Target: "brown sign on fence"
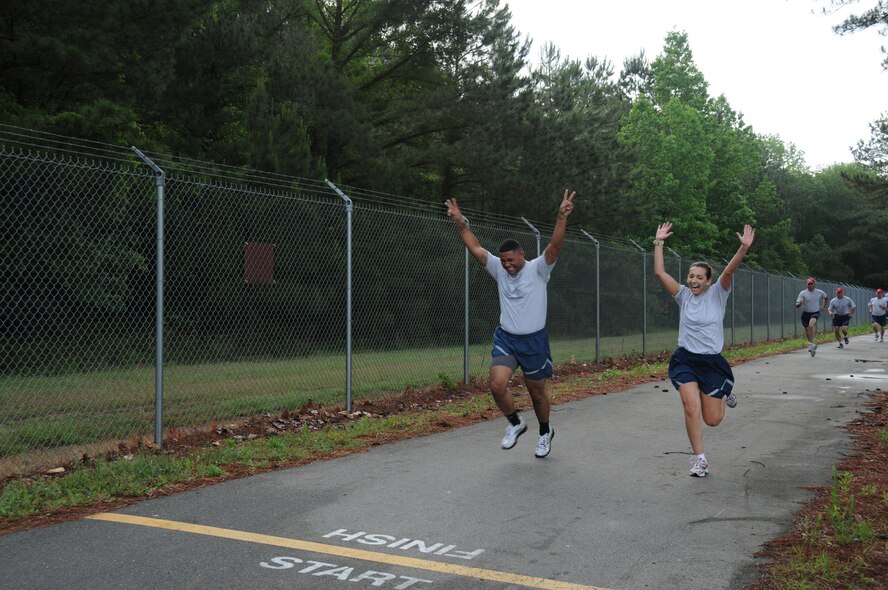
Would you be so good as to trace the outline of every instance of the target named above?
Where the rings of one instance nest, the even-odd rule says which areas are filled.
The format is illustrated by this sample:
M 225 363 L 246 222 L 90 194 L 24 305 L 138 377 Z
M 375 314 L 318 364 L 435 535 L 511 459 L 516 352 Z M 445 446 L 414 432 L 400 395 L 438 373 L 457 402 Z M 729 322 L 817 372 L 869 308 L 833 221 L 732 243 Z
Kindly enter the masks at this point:
M 274 244 L 266 243 L 251 243 L 247 242 L 244 246 L 245 263 L 244 268 L 244 278 L 246 283 L 251 284 L 274 284 Z

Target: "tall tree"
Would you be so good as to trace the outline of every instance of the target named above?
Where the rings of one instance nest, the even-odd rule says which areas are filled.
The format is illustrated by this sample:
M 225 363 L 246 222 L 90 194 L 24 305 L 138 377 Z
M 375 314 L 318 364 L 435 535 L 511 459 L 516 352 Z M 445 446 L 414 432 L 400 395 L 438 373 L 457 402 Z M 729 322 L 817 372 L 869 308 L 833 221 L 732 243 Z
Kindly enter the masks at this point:
M 840 34 L 852 33 L 872 27 L 876 27 L 881 35 L 885 36 L 888 32 L 888 3 L 884 0 L 878 0 L 875 5 L 861 13 L 849 16 L 846 20 L 834 27 L 835 31 Z M 828 0 L 829 4 L 829 8 L 825 8 L 826 11 L 833 10 L 846 6 L 859 3 L 860 0 Z M 887 55 L 883 63 L 883 67 L 888 69 L 888 51 L 883 46 L 882 51 Z
M 49 0 L 10 0 L 0 5 L 0 109 L 8 122 L 89 139 L 146 145 L 154 134 L 154 120 L 146 115 L 170 81 L 173 58 L 170 49 L 193 19 L 213 5 L 210 0 L 169 0 L 110 3 L 93 0 L 78 2 L 56 2 Z
M 853 151 L 856 161 L 865 169 L 852 172 L 846 175 L 846 179 L 881 202 L 888 200 L 888 114 L 883 113 L 881 117 L 871 125 L 871 138 L 865 142 L 861 140 Z M 888 35 L 888 1 L 878 0 L 874 6 L 859 14 L 852 15 L 833 29 L 838 33 L 847 34 L 863 30 L 874 26 L 882 36 Z M 860 0 L 829 0 L 829 7 L 823 10 L 837 9 L 851 4 L 855 4 Z M 883 46 L 882 51 L 886 56 L 881 64 L 888 71 L 888 50 Z
M 526 158 L 521 179 L 532 190 L 529 195 L 530 211 L 544 219 L 551 215 L 551 203 L 541 200 L 542 196 L 555 195 L 568 186 L 579 189 L 582 193 L 576 214 L 576 222 L 599 232 L 608 227 L 609 205 L 625 171 L 621 169 L 626 157 L 616 139 L 621 118 L 628 110 L 628 104 L 620 91 L 612 65 L 607 61 L 590 56 L 583 62 L 562 58 L 556 47 L 549 45 L 544 50 L 541 62 L 533 72 L 534 104 L 529 117 L 534 133 L 526 139 Z
M 707 207 L 707 198 L 712 187 L 710 173 L 716 156 L 705 109 L 708 99 L 706 82 L 695 65 L 684 33 L 670 32 L 666 37 L 664 50 L 650 65 L 653 76 L 652 93 L 653 101 L 643 96 L 635 101 L 630 112 L 624 119 L 618 138 L 633 151 L 635 163 L 625 201 L 632 213 L 630 219 L 646 219 L 652 222 L 670 220 L 676 229 L 676 243 L 685 250 L 707 254 L 714 250 L 718 234 Z M 650 229 L 634 226 L 626 229 L 630 236 L 641 238 L 649 237 Z
M 666 104 L 673 98 L 701 112 L 704 111 L 709 100 L 708 85 L 702 73 L 695 64 L 688 40 L 688 36 L 686 32 L 671 31 L 666 36 L 663 52 L 652 62 L 651 67 L 654 80 L 652 87 L 652 91 L 655 101 L 662 105 Z
M 632 218 L 635 229 L 630 231 L 631 236 L 641 239 L 649 237 L 651 228 L 639 227 L 637 220 L 642 219 L 654 224 L 659 220 L 671 220 L 675 228 L 675 244 L 687 251 L 706 253 L 713 251 L 718 231 L 710 219 L 706 205 L 706 197 L 710 188 L 709 172 L 714 158 L 702 116 L 693 108 L 673 97 L 664 105 L 656 106 L 644 98 L 638 99 L 625 119 L 618 137 L 634 151 L 636 165 L 632 173 L 632 186 L 629 192 L 635 210 Z

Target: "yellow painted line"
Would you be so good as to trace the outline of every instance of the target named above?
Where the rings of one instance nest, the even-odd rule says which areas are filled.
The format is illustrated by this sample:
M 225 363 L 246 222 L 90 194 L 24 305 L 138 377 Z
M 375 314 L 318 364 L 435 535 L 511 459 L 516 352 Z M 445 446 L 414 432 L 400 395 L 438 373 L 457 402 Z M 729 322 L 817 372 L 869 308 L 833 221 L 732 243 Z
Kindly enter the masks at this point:
M 301 550 L 310 552 L 337 556 L 422 570 L 467 577 L 548 590 L 608 590 L 604 588 L 465 566 L 338 546 L 208 526 L 199 525 L 168 520 L 135 516 L 116 513 L 101 513 L 85 517 L 94 520 L 136 525 L 255 543 Z

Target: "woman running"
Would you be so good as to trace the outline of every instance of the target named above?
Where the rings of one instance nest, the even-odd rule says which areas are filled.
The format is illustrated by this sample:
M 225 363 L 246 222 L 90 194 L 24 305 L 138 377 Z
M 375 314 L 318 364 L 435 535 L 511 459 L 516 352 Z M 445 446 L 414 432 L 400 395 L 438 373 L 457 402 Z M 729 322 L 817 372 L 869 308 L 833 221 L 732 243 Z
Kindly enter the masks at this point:
M 689 475 L 704 478 L 710 471 L 703 447 L 703 422 L 712 427 L 717 426 L 724 418 L 726 406 L 735 407 L 738 400 L 733 392 L 734 378 L 730 365 L 721 354 L 724 344 L 724 332 L 723 323 L 727 300 L 732 288 L 732 276 L 743 260 L 754 239 L 755 232 L 750 225 L 745 225 L 742 235 L 737 233 L 741 245 L 714 285 L 712 285 L 712 268 L 706 262 L 696 262 L 690 266 L 685 285 L 681 285 L 665 271 L 663 248 L 666 239 L 672 235 L 672 224 L 668 222 L 658 226 L 654 241 L 654 273 L 667 292 L 675 299 L 680 308 L 678 345 L 669 362 L 669 377 L 679 393 L 683 405 L 686 430 L 694 455 Z

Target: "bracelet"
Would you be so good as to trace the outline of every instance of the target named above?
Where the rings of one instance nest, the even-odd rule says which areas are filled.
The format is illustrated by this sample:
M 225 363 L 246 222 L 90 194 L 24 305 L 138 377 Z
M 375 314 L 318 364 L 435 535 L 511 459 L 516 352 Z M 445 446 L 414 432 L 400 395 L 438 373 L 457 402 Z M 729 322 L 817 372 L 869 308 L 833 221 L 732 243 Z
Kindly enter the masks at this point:
M 665 244 L 665 241 L 663 240 L 655 239 L 654 238 L 653 243 L 655 246 L 659 245 L 661 246 Z

